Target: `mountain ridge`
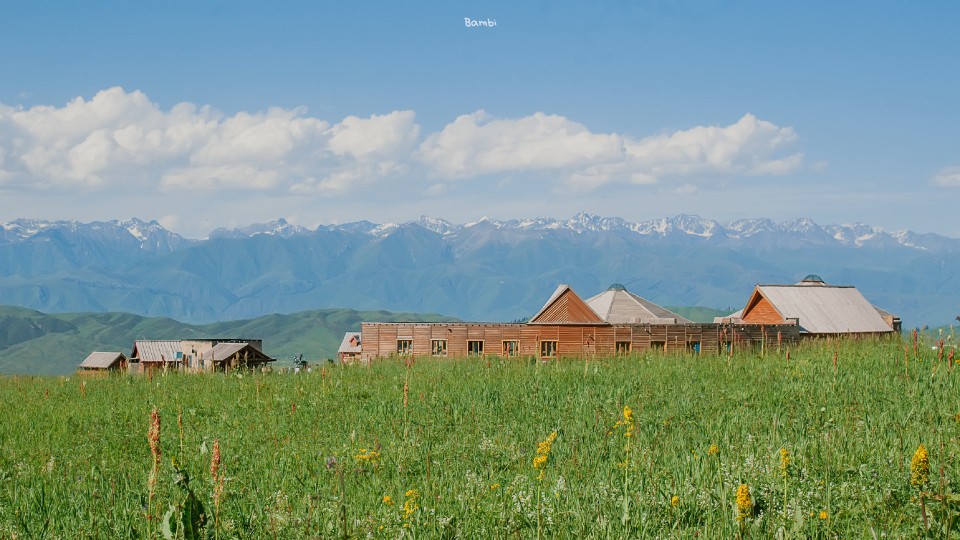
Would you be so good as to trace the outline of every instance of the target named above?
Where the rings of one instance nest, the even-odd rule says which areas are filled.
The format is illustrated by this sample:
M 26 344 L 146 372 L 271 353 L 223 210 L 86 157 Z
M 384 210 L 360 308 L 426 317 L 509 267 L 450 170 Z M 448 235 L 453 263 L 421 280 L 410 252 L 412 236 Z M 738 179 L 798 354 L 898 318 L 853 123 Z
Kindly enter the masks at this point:
M 7 241 L 25 240 L 52 230 L 104 230 L 108 227 L 127 232 L 145 245 L 155 246 L 158 237 L 169 238 L 176 247 L 209 240 L 248 238 L 259 235 L 289 237 L 327 231 L 363 232 L 375 236 L 385 236 L 401 228 L 415 225 L 442 235 L 455 234 L 482 224 L 488 224 L 498 229 L 541 230 L 568 230 L 576 233 L 626 231 L 642 235 L 668 236 L 672 234 L 685 234 L 702 238 L 723 237 L 741 240 L 764 234 L 774 233 L 807 236 L 807 240 L 823 241 L 824 233 L 843 246 L 854 247 L 889 242 L 916 249 L 939 249 L 960 250 L 960 240 L 932 233 L 918 233 L 910 230 L 886 231 L 881 228 L 862 223 L 820 225 L 806 217 L 776 222 L 768 218 L 740 218 L 724 223 L 687 214 L 634 222 L 615 217 L 603 217 L 581 212 L 568 219 L 534 218 L 499 220 L 484 217 L 476 221 L 458 224 L 439 218 L 424 216 L 401 223 L 374 223 L 367 221 L 320 225 L 313 229 L 292 224 L 282 217 L 272 221 L 233 228 L 216 228 L 205 238 L 190 239 L 168 230 L 155 221 L 145 222 L 136 218 L 84 223 L 73 220 L 37 220 L 22 218 L 0 224 L 0 240 Z
M 636 222 L 581 213 L 569 218 L 482 219 L 462 225 L 424 216 L 402 223 L 357 222 L 305 228 L 280 220 L 233 229 L 216 229 L 205 239 L 187 239 L 156 224 L 135 219 L 88 223 L 20 219 L 0 226 L 0 304 L 17 305 L 45 312 L 119 311 L 199 323 L 342 306 L 363 309 L 444 313 L 464 320 L 507 321 L 535 312 L 558 283 L 568 283 L 586 298 L 603 290 L 611 283 L 624 283 L 631 291 L 661 305 L 742 306 L 756 283 L 792 283 L 813 272 L 831 283 L 856 285 L 872 303 L 901 316 L 905 326 L 952 322 L 960 297 L 960 279 L 953 270 L 960 266 L 960 239 L 909 231 L 888 232 L 866 224 L 820 226 L 807 217 L 778 223 L 765 218 L 733 220 L 725 224 L 689 215 Z

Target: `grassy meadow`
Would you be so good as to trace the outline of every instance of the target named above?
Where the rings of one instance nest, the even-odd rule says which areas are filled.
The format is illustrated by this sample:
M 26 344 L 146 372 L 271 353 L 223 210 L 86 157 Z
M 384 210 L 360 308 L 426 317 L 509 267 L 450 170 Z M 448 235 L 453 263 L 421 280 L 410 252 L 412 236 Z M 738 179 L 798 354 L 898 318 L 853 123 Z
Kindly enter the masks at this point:
M 497 358 L 388 360 L 368 366 L 331 366 L 300 374 L 157 375 L 153 377 L 0 377 L 0 538 L 835 538 L 955 537 L 960 534 L 960 369 L 950 367 L 948 355 L 908 340 L 814 342 L 786 350 L 715 356 L 638 355 L 605 359 L 564 359 L 549 363 Z

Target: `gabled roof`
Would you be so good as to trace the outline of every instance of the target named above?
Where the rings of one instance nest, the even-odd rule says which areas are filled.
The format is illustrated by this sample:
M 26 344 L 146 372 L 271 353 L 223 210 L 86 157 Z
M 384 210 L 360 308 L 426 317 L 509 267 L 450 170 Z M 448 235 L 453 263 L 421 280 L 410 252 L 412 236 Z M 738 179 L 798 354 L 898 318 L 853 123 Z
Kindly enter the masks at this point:
M 211 349 L 203 353 L 203 359 L 218 362 L 224 361 L 231 358 L 238 353 L 243 353 L 247 355 L 248 360 L 258 360 L 273 361 L 273 359 L 244 341 L 239 343 L 219 343 Z
M 182 352 L 180 340 L 136 340 L 131 355 L 131 359 L 135 358 L 142 362 L 179 362 L 177 354 Z
M 794 285 L 758 285 L 743 311 L 743 319 L 748 316 L 749 312 L 756 303 L 755 298 L 759 295 L 766 299 L 784 319 L 797 319 L 800 326 L 805 332 L 815 334 L 868 333 L 890 332 L 894 330 L 886 323 L 877 310 L 855 287 L 825 285 L 811 286 L 796 284 Z
M 108 369 L 116 363 L 122 362 L 126 360 L 126 357 L 120 352 L 92 352 L 79 366 L 80 368 L 91 369 Z
M 361 353 L 361 333 L 357 332 L 346 332 L 338 350 L 339 353 Z
M 606 324 L 604 320 L 595 312 L 566 284 L 560 284 L 539 312 L 530 319 L 529 324 Z
M 669 324 L 673 323 L 684 324 L 693 322 L 685 318 L 628 291 L 624 287 L 615 284 L 605 291 L 586 300 L 586 304 L 606 322 L 614 324 L 632 324 L 636 323 Z

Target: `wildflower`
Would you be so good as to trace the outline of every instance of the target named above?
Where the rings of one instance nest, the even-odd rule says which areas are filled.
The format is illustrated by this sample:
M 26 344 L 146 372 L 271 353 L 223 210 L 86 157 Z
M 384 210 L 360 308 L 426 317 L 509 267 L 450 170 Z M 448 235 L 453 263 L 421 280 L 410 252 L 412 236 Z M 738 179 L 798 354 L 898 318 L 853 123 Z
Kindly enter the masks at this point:
M 680 502 L 680 498 L 678 496 L 674 495 L 671 499 L 671 507 L 675 507 L 679 506 Z
M 829 517 L 827 512 L 825 511 L 820 511 L 819 515 L 819 519 L 821 520 L 825 520 Z
M 419 496 L 419 492 L 413 488 L 405 492 L 405 497 L 406 499 L 403 506 L 404 513 L 403 518 L 407 522 L 419 508 L 418 504 L 416 502 Z M 405 523 L 404 526 L 408 527 L 410 523 Z
M 751 515 L 753 506 L 750 494 L 749 488 L 746 484 L 742 484 L 738 487 L 736 501 L 738 513 L 737 514 L 737 521 L 742 522 Z
M 708 450 L 708 455 L 717 455 L 719 452 L 718 446 L 715 444 L 711 444 Z
M 379 466 L 381 454 L 378 450 L 368 450 L 363 448 L 353 457 L 358 465 L 369 464 L 376 468 Z
M 210 471 L 214 486 L 214 502 L 215 506 L 219 507 L 220 501 L 222 496 L 224 479 L 221 473 L 221 453 L 219 445 L 219 440 L 215 439 L 211 458 Z
M 538 479 L 542 480 L 545 475 L 545 469 L 552 447 L 552 445 L 557 436 L 557 432 L 554 431 L 544 440 L 538 443 L 537 454 L 532 463 L 535 470 L 540 472 Z
M 159 412 L 155 407 L 151 413 L 151 421 L 148 433 L 148 438 L 149 444 L 155 465 L 159 465 L 161 457 L 160 441 L 161 421 Z
M 392 500 L 392 496 L 387 495 L 382 498 L 383 503 L 389 506 L 392 506 L 396 503 Z
M 927 450 L 922 443 L 917 449 L 911 461 L 911 483 L 915 489 L 921 490 L 929 481 L 929 471 L 930 469 Z
M 790 452 L 784 448 L 779 449 L 780 459 L 780 468 L 781 476 L 785 478 L 789 475 L 789 468 L 791 461 Z
M 500 487 L 500 483 L 495 483 L 491 485 L 490 484 L 489 489 L 492 491 L 497 489 Z

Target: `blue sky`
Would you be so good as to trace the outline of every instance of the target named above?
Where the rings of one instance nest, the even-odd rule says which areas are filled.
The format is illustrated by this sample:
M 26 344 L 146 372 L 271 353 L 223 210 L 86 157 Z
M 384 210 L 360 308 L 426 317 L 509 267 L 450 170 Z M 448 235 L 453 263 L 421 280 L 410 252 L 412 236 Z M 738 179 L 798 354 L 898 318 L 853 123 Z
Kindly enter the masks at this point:
M 686 213 L 723 221 L 740 217 L 811 218 L 820 223 L 864 222 L 890 230 L 906 229 L 960 236 L 955 214 L 960 198 L 960 24 L 960 3 L 775 2 L 655 2 L 502 2 L 106 3 L 0 3 L 0 191 L 0 222 L 22 217 L 89 221 L 131 217 L 156 219 L 173 230 L 195 238 L 219 226 L 238 226 L 282 217 L 304 226 L 357 220 L 402 221 L 426 215 L 461 223 L 479 218 L 566 217 L 580 211 L 640 220 Z M 496 26 L 467 28 L 463 18 L 496 21 Z

